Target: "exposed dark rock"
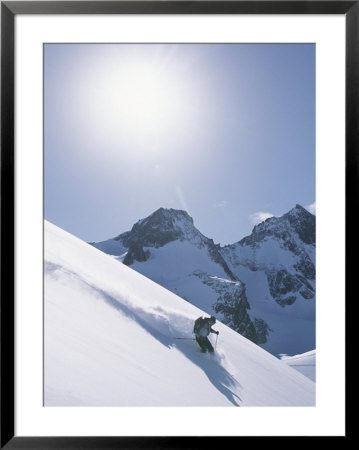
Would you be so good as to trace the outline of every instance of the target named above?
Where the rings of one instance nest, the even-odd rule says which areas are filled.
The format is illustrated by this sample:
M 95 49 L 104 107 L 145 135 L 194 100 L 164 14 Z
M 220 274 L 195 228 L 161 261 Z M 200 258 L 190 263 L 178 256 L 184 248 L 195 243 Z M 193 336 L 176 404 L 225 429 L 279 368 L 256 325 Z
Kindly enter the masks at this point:
M 252 233 L 238 242 L 242 245 L 254 246 L 265 239 L 267 237 L 275 237 L 286 245 L 288 249 L 296 253 L 297 249 L 296 243 L 292 237 L 292 232 L 295 231 L 303 242 L 307 244 L 314 244 L 316 237 L 316 220 L 314 216 L 301 206 L 297 204 L 296 207 L 280 217 L 271 217 L 262 222 L 254 227 Z
M 130 231 L 126 231 L 128 232 L 125 232 L 121 234 L 114 238 L 113 239 L 113 240 L 118 241 L 126 241 L 127 243 L 127 240 L 130 234 Z
M 269 332 L 273 332 L 273 331 L 266 322 L 262 319 L 255 318 L 254 321 L 254 325 L 256 330 L 257 338 L 257 344 L 264 344 L 268 341 Z
M 220 252 L 217 245 L 214 244 L 213 240 L 209 239 L 208 242 L 208 248 L 209 254 L 212 260 L 222 266 L 225 272 L 229 277 L 231 281 L 237 280 L 237 278 L 229 268 L 227 263 L 226 262 Z
M 290 274 L 286 269 L 276 271 L 268 271 L 267 276 L 270 292 L 275 301 L 283 307 L 293 304 L 296 300 L 296 295 L 292 295 L 297 293 L 301 294 L 306 300 L 314 297 L 315 293 L 313 288 L 306 278 L 299 274 Z M 287 294 L 293 294 L 288 296 Z
M 231 328 L 255 343 L 267 338 L 263 334 L 263 332 L 259 338 L 255 325 L 247 312 L 250 308 L 244 289 L 238 288 L 234 293 L 226 292 L 218 298 L 217 302 L 214 306 L 216 313 L 220 313 L 223 317 L 222 321 Z
M 140 241 L 144 247 L 161 247 L 172 241 L 183 238 L 183 229 L 178 226 L 176 222 L 185 220 L 193 224 L 193 219 L 189 216 L 187 212 L 178 210 L 160 208 L 148 217 L 134 224 L 130 232 L 128 232 L 124 235 L 121 235 L 123 244 L 128 247 L 132 244 Z
M 134 261 L 143 262 L 149 259 L 150 255 L 150 251 L 148 250 L 144 251 L 143 247 L 141 243 L 133 242 L 135 243 L 131 243 L 128 251 L 123 261 L 124 264 L 129 266 L 129 265 L 133 264 Z
M 283 270 L 273 271 L 268 273 L 267 275 L 269 286 L 270 292 L 273 298 L 279 297 L 284 295 L 290 292 L 297 291 L 300 289 L 301 285 L 300 281 L 296 277 L 289 273 L 285 269 L 281 269 Z
M 275 300 L 279 305 L 283 307 L 291 305 L 296 301 L 296 296 L 280 297 L 282 296 L 275 298 Z
M 305 277 L 311 280 L 314 280 L 316 275 L 316 270 L 314 265 L 308 255 L 304 254 L 301 254 L 301 257 L 298 263 L 294 265 L 294 268 L 299 272 Z
M 316 241 L 316 223 L 315 216 L 313 215 L 300 205 L 298 203 L 295 208 L 294 208 L 286 214 L 283 215 L 282 218 L 288 221 L 296 232 L 302 241 L 308 244 L 314 244 Z

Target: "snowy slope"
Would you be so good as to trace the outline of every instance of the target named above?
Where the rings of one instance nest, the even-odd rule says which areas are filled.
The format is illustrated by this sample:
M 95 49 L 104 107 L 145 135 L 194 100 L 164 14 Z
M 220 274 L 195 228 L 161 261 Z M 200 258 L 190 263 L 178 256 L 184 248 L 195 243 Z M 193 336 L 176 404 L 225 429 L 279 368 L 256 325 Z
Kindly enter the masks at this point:
M 312 350 L 303 354 L 295 355 L 294 356 L 280 355 L 282 361 L 283 361 L 290 366 L 294 368 L 315 382 L 316 380 L 316 351 Z
M 179 340 L 178 337 L 192 338 L 193 321 L 202 313 L 199 309 L 111 257 L 51 224 L 45 222 L 45 405 L 116 406 L 182 406 L 234 406 L 294 406 L 315 405 L 315 384 L 300 373 L 218 321 L 214 327 L 220 331 L 216 355 L 201 354 L 195 340 Z

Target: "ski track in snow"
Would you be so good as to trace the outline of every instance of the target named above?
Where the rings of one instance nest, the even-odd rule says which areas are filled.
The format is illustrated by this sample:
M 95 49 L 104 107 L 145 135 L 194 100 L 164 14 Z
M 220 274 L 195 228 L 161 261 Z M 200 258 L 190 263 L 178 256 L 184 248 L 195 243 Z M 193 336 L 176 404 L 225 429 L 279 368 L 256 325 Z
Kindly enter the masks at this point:
M 47 406 L 73 405 L 82 406 L 244 406 L 315 406 L 315 385 L 303 375 L 219 322 L 213 327 L 220 331 L 214 355 L 201 353 L 192 333 L 194 319 L 206 313 L 104 253 L 47 222 L 45 228 L 45 402 Z M 216 338 L 212 334 L 209 339 L 216 345 Z

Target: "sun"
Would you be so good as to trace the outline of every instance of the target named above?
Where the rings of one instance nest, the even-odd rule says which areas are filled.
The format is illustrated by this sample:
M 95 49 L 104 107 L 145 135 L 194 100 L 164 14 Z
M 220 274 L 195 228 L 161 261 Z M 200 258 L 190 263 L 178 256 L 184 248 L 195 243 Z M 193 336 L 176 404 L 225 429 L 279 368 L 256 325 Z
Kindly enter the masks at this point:
M 143 126 L 154 129 L 160 127 L 165 118 L 173 115 L 178 106 L 178 102 L 176 89 L 168 78 L 162 73 L 154 68 L 146 67 L 129 67 L 122 71 L 119 77 L 117 91 L 115 95 L 115 100 L 120 111 L 127 117 L 126 120 L 136 126 Z
M 122 45 L 112 47 L 109 51 L 94 64 L 83 79 L 80 94 L 77 98 L 81 105 L 81 122 L 91 147 L 100 145 L 109 154 L 115 154 L 124 150 L 129 154 L 140 157 L 155 154 L 159 157 L 161 152 L 169 153 L 177 151 L 179 147 L 185 148 L 195 135 L 205 113 L 206 98 L 203 93 L 201 73 L 196 72 L 195 61 L 181 53 L 176 46 L 159 45 L 143 46 Z
M 155 65 L 132 62 L 124 65 L 115 72 L 108 85 L 106 98 L 108 114 L 122 131 L 137 137 L 141 136 L 153 140 L 160 139 L 170 134 L 185 115 L 190 101 L 186 93 L 185 81 L 180 79 L 168 70 Z

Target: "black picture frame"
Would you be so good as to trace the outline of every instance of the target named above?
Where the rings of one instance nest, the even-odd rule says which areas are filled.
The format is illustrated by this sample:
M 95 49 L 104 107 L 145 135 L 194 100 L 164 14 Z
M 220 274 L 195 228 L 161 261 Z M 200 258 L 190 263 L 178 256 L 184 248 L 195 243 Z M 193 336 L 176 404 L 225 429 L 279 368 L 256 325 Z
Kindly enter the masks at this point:
M 14 250 L 15 246 L 14 237 L 14 159 L 15 155 L 14 142 L 14 24 L 15 16 L 19 14 L 188 14 L 334 14 L 345 15 L 346 21 L 346 197 L 345 201 L 346 211 L 346 298 L 354 286 L 354 277 L 355 265 L 350 263 L 350 259 L 358 245 L 358 235 L 355 222 L 349 217 L 357 207 L 359 187 L 358 178 L 359 130 L 359 1 L 320 1 L 281 1 L 152 1 L 1 1 L 1 213 L 1 422 L 1 448 L 12 449 L 98 449 L 124 449 L 193 448 L 216 446 L 226 440 L 225 445 L 238 445 L 237 438 L 229 437 L 95 437 L 34 437 L 16 436 L 14 432 L 15 417 L 14 384 L 15 371 L 14 364 L 14 338 L 15 334 L 14 313 Z M 346 423 L 346 437 L 348 437 L 348 423 Z

